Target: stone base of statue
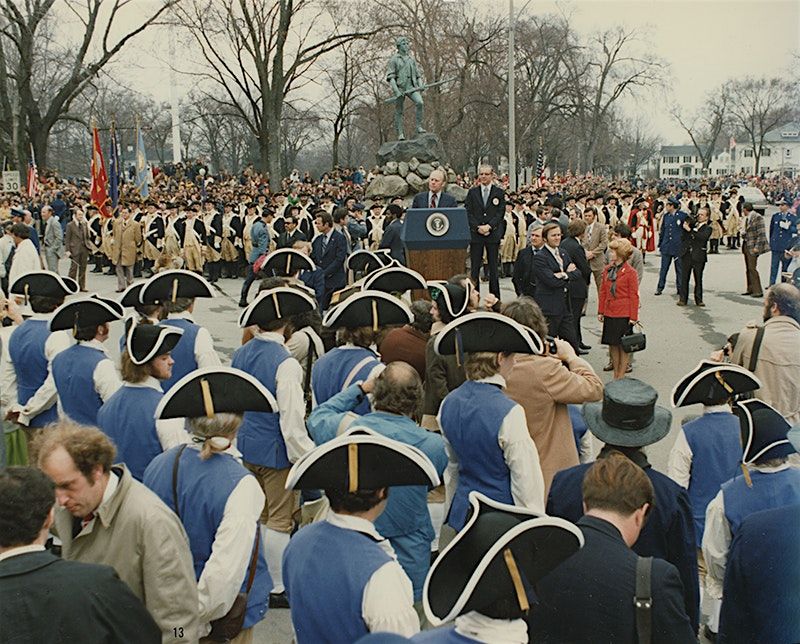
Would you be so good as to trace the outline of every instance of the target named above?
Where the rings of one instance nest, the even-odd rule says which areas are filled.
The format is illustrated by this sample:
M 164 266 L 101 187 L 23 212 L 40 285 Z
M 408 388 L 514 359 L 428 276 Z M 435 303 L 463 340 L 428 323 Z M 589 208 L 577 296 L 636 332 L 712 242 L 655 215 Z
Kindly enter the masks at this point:
M 372 180 L 367 188 L 366 198 L 373 199 L 378 197 L 385 198 L 405 197 L 412 198 L 417 193 L 427 190 L 427 178 L 435 168 L 443 168 L 447 177 L 446 191 L 454 196 L 460 203 L 466 198 L 466 190 L 455 184 L 455 173 L 444 161 L 445 154 L 439 137 L 431 133 L 421 133 L 409 139 L 385 142 L 378 150 L 377 159 L 379 175 Z

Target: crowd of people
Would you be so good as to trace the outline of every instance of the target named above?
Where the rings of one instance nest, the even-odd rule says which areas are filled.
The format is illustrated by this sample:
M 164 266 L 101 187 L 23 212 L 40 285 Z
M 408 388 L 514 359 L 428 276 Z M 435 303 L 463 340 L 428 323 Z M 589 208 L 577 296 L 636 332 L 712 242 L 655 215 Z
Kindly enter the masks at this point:
M 462 273 L 432 281 L 408 267 L 400 234 L 406 213 L 402 198 L 363 205 L 363 186 L 351 180 L 308 182 L 290 177 L 281 193 L 271 194 L 256 173 L 210 182 L 206 171 L 159 173 L 145 200 L 125 193 L 115 216 L 105 219 L 78 186 L 52 185 L 36 213 L 28 203 L 8 202 L 7 231 L 0 244 L 6 300 L 0 371 L 6 469 L 0 473 L 0 641 L 249 642 L 269 609 L 289 609 L 298 643 L 382 641 L 380 633 L 418 642 L 692 642 L 701 634 L 722 641 L 800 642 L 800 605 L 793 586 L 800 575 L 800 386 L 800 291 L 790 278 L 797 261 L 796 185 L 782 179 L 758 185 L 779 208 L 768 224 L 732 181 L 680 187 L 577 177 L 509 193 L 489 166 L 482 166 L 465 199 L 471 238 Z M 661 264 L 656 296 L 664 292 L 673 262 L 678 306 L 688 306 L 691 275 L 695 306 L 704 306 L 702 276 L 707 254 L 741 245 L 749 276 L 759 255 L 772 250 L 774 271 L 766 291 L 748 276 L 748 294 L 764 298 L 764 325 L 748 325 L 676 383 L 666 406 L 651 385 L 632 377 L 626 341 L 639 319 L 642 266 L 658 248 Z M 193 307 L 232 278 L 240 281 L 242 343 L 226 367 Z M 614 379 L 605 384 L 583 355 L 581 325 L 592 290 Z M 650 465 L 646 449 L 670 436 L 672 409 L 689 406 L 700 412 L 679 429 L 664 473 Z M 452 206 L 444 171 L 434 170 L 413 205 L 422 209 Z M 85 274 L 89 264 L 116 276 L 117 300 L 88 294 Z M 517 297 L 501 292 L 500 275 L 510 277 Z M 112 360 L 107 343 L 119 341 L 120 361 Z M 125 320 L 122 337 L 112 337 L 112 323 Z M 68 276 L 57 272 L 62 254 L 69 258 Z

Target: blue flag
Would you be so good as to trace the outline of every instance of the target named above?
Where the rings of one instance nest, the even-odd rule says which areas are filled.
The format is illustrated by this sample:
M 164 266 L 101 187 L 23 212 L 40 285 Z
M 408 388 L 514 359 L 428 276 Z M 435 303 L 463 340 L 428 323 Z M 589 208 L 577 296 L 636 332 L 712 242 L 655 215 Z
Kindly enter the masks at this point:
M 143 134 L 141 128 L 137 126 L 137 139 L 136 162 L 136 184 L 140 194 L 143 197 L 148 197 L 149 193 L 149 174 L 146 155 L 143 138 Z
M 112 210 L 116 211 L 118 206 L 119 200 L 120 171 L 119 160 L 119 149 L 117 141 L 116 133 L 113 122 L 111 128 L 109 163 L 109 195 L 112 206 Z

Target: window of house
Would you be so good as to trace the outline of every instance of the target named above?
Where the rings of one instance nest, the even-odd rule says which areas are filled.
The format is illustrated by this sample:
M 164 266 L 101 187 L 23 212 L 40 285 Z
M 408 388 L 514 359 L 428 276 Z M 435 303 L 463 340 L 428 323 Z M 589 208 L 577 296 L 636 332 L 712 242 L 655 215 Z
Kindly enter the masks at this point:
M 762 156 L 766 157 L 771 156 L 771 149 L 769 148 L 763 148 L 762 151 Z
M 684 156 L 683 158 L 683 162 L 686 163 L 691 163 L 692 161 L 692 157 L 690 156 Z
M 753 156 L 753 150 L 751 149 L 746 149 L 744 152 L 744 157 L 747 158 L 752 158 Z

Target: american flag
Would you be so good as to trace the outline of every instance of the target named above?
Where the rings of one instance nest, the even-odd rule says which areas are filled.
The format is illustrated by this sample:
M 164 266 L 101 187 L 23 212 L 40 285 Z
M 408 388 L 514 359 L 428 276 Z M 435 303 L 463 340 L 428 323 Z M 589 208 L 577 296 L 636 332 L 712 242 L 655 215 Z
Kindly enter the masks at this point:
M 544 154 L 541 144 L 539 150 L 537 157 L 536 166 L 536 177 L 537 187 L 541 186 L 545 177 L 544 176 Z
M 27 183 L 27 193 L 29 198 L 32 199 L 36 196 L 38 181 L 37 169 L 34 154 L 33 148 L 31 145 L 31 155 L 28 166 Z

